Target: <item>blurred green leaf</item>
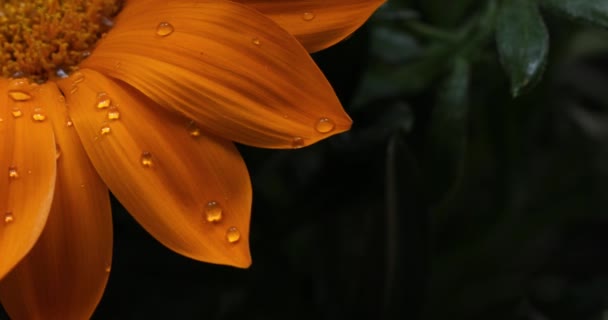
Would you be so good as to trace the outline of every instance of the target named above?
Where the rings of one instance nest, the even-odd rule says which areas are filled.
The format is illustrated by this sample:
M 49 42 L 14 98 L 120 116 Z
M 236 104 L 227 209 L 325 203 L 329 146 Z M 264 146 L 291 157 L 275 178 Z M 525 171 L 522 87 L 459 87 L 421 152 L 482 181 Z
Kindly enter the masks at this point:
M 461 59 L 457 59 L 454 64 L 452 72 L 445 80 L 439 91 L 438 101 L 432 113 L 429 136 L 429 148 L 427 164 L 431 166 L 427 171 L 430 177 L 433 200 L 437 201 L 443 198 L 458 184 L 462 177 L 464 169 L 464 161 L 466 153 L 467 139 L 468 100 L 470 77 L 470 67 L 468 61 Z
M 385 229 L 386 249 L 384 277 L 385 282 L 384 299 L 385 305 L 383 314 L 380 319 L 394 319 L 415 318 L 422 310 L 427 283 L 429 266 L 428 251 L 428 207 L 422 182 L 423 178 L 418 162 L 405 140 L 401 131 L 396 131 L 389 139 L 386 152 L 386 158 L 385 201 L 386 205 L 385 216 Z M 407 286 L 399 286 L 395 283 L 407 283 Z
M 535 3 L 527 0 L 510 0 L 503 3 L 498 15 L 496 30 L 497 46 L 503 66 L 510 78 L 512 95 L 516 97 L 520 95 L 524 89 L 528 89 L 535 84 L 542 74 L 545 66 L 548 52 L 549 38 L 547 29 Z
M 563 14 L 572 19 L 578 20 L 602 27 L 608 27 L 608 0 L 541 0 L 541 4 L 548 9 L 552 10 L 559 14 Z

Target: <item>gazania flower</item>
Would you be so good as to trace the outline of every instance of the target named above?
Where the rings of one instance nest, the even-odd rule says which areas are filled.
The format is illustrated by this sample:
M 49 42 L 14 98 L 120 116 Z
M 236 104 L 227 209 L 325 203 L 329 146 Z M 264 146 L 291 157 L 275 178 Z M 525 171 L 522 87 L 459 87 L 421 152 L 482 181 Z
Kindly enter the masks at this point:
M 348 129 L 351 123 L 329 84 L 308 54 L 328 47 L 354 32 L 384 0 L 124 0 L 8 0 L 0 2 L 0 66 L 0 172 L 6 175 L 0 179 L 0 301 L 13 319 L 77 319 L 90 317 L 100 299 L 111 268 L 112 228 L 108 188 L 147 231 L 170 249 L 197 260 L 246 268 L 251 264 L 248 242 L 251 190 L 247 168 L 232 142 L 267 148 L 300 148 Z

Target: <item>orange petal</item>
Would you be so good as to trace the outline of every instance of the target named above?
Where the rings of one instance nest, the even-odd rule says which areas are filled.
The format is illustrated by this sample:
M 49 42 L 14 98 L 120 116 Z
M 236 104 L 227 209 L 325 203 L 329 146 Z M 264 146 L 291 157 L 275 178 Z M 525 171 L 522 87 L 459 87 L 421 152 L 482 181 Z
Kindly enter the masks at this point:
M 85 69 L 59 84 L 62 90 L 66 93 L 72 119 L 88 154 L 102 178 L 124 206 L 145 229 L 166 246 L 181 254 L 198 260 L 247 268 L 251 262 L 248 243 L 249 222 L 251 202 L 251 189 L 248 172 L 242 159 L 233 144 L 227 141 L 203 134 L 182 117 L 164 110 L 134 88 L 110 79 L 92 70 Z M 233 226 L 240 231 L 240 240 L 231 244 L 227 239 L 227 232 Z M 221 221 L 209 222 L 205 214 L 208 208 L 212 219 L 221 212 Z M 215 202 L 217 207 L 206 208 L 210 202 Z
M 112 252 L 112 230 L 111 211 L 108 191 L 88 159 L 73 127 L 66 125 L 66 107 L 55 84 L 49 83 L 42 86 L 38 92 L 37 100 L 45 102 L 47 122 L 52 122 L 58 149 L 56 190 L 47 224 L 38 241 L 30 252 L 0 283 L 0 300 L 12 319 L 89 319 L 101 298 L 108 278 Z
M 298 39 L 310 53 L 319 51 L 335 44 L 347 37 L 360 27 L 385 0 L 284 0 L 280 1 L 272 0 L 235 0 L 258 10 L 272 19 Z
M 351 121 L 342 108 L 330 85 L 303 47 L 293 37 L 274 22 L 258 12 L 241 4 L 225 1 L 188 1 L 128 1 L 116 20 L 114 28 L 99 43 L 92 55 L 83 62 L 83 67 L 94 69 L 132 85 L 164 107 L 175 110 L 201 123 L 206 130 L 230 140 L 261 147 L 276 148 L 301 147 L 350 128 Z
M 37 121 L 32 118 L 39 110 L 37 94 L 38 86 L 28 84 L 25 80 L 14 80 L 9 83 L 7 79 L 0 79 L 0 269 L 0 280 L 30 251 L 45 226 L 52 202 L 56 176 L 55 141 L 50 121 Z M 7 91 L 16 98 L 9 98 Z

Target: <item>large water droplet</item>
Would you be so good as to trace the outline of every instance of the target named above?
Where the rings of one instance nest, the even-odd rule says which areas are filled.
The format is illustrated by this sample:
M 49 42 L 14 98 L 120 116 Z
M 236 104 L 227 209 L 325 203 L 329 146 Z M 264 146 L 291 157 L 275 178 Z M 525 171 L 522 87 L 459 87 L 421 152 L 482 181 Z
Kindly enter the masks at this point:
M 9 97 L 15 101 L 26 101 L 31 99 L 32 97 L 29 93 L 19 90 L 10 90 L 12 91 L 8 91 L 8 93 Z
M 9 211 L 4 214 L 4 223 L 8 224 L 13 222 L 15 218 L 14 217 L 13 213 Z
M 45 120 L 46 118 L 46 116 L 41 108 L 35 108 L 33 114 L 32 113 L 32 118 L 34 121 L 41 122 Z
M 335 124 L 331 119 L 325 118 L 320 118 L 317 123 L 315 127 L 318 132 L 323 133 L 328 133 L 334 130 L 335 126 Z
M 229 243 L 235 243 L 239 241 L 241 236 L 240 231 L 235 227 L 231 227 L 227 229 L 226 234 L 226 238 Z
M 305 21 L 311 21 L 315 18 L 315 14 L 311 12 L 306 12 L 302 14 L 302 19 Z
M 108 111 L 107 118 L 110 120 L 118 120 L 120 117 L 120 113 L 117 107 L 113 106 L 111 106 Z
M 19 174 L 16 166 L 10 166 L 8 169 L 8 174 L 9 178 L 14 179 L 15 179 L 19 178 Z
M 111 104 L 111 100 L 109 96 L 106 92 L 100 92 L 97 94 L 97 98 L 96 107 L 99 109 L 108 108 Z
M 205 217 L 208 222 L 217 222 L 221 221 L 222 217 L 222 207 L 215 201 L 211 201 L 206 205 L 205 212 Z
M 156 34 L 159 36 L 164 37 L 169 35 L 174 32 L 174 27 L 168 22 L 160 22 L 157 26 L 156 30 Z
M 292 147 L 295 149 L 301 148 L 305 146 L 305 143 L 303 138 L 299 137 L 294 137 L 292 141 Z
M 141 155 L 140 161 L 143 167 L 152 167 L 153 165 L 153 158 L 151 153 L 146 151 L 143 151 Z

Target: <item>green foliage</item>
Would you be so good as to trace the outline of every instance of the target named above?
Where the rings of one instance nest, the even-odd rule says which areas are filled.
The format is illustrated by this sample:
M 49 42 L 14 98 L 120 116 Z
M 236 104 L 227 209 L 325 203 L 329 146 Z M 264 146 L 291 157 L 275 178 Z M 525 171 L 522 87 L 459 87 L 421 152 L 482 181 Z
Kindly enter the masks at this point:
M 510 78 L 513 96 L 518 96 L 524 88 L 534 85 L 540 77 L 545 66 L 549 47 L 549 35 L 535 2 L 527 0 L 504 1 L 499 11 L 496 28 L 496 38 L 498 50 L 504 67 Z

